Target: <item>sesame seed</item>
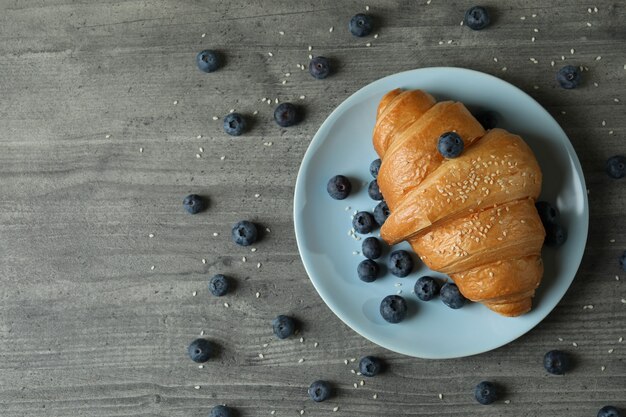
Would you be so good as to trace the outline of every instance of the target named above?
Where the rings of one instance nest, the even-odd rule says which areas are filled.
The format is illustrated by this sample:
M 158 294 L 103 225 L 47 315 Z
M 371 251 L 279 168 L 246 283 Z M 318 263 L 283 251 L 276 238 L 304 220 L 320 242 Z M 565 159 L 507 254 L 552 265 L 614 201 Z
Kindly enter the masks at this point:
M 353 369 L 349 370 L 352 372 L 350 373 L 356 374 L 356 371 Z
M 339 408 L 337 405 L 336 407 L 334 407 L 332 411 L 335 412 L 336 412 L 340 409 Z
M 242 262 L 246 262 L 247 260 L 247 259 L 244 255 L 242 258 Z
M 592 305 L 584 305 L 583 308 L 584 310 L 588 309 L 592 309 L 595 307 Z
M 219 235 L 216 231 L 215 233 L 214 231 L 213 236 L 218 236 Z
M 178 100 L 176 100 L 172 103 L 175 105 L 177 105 L 178 104 Z
M 222 162 L 225 158 L 225 156 L 220 156 L 220 160 L 222 160 Z
M 268 56 L 273 57 L 273 53 L 272 52 L 268 52 Z
M 570 53 L 573 54 L 575 53 L 575 51 L 573 47 L 571 50 L 570 48 Z
M 594 59 L 597 61 L 601 60 L 603 58 L 600 56 L 598 56 Z
M 604 120 L 602 120 L 601 124 L 603 127 L 606 126 L 606 121 Z
M 525 16 L 521 16 L 520 19 L 520 20 L 524 20 L 527 18 Z
M 359 382 L 360 386 L 364 386 L 365 383 L 364 380 L 360 380 Z
M 272 415 L 274 415 L 275 414 L 275 410 L 273 410 L 269 413 Z
M 373 394 L 372 398 L 375 399 L 379 398 L 377 397 L 379 396 L 375 393 L 376 394 Z
M 349 362 L 346 358 L 344 361 L 345 366 L 346 364 L 347 366 Z
M 281 36 L 285 34 L 285 33 L 286 32 L 282 31 L 277 32 L 280 34 L 278 35 L 282 35 Z
M 329 29 L 329 33 L 330 31 L 332 33 L 334 29 L 335 28 L 331 26 Z
M 195 388 L 194 389 L 198 390 L 202 387 L 198 385 L 197 385 L 193 387 Z
M 356 383 L 353 384 L 354 388 L 358 388 L 358 384 Z
M 626 299 L 622 298 L 621 301 L 622 303 L 626 304 Z
M 304 362 L 304 358 L 300 358 L 298 361 L 298 363 L 303 363 Z
M 204 367 L 204 365 L 199 365 L 198 367 L 199 369 L 203 369 Z
M 578 347 L 578 344 L 575 342 L 573 342 L 572 345 L 574 347 Z
M 305 412 L 305 410 L 303 409 L 300 410 L 300 415 L 303 415 Z
M 379 35 L 380 34 L 375 34 L 374 37 L 374 39 L 378 39 Z
M 587 9 L 588 13 L 592 13 L 592 9 L 590 8 Z
M 155 268 L 155 266 L 153 265 L 149 268 L 152 270 L 156 269 Z
M 106 135 L 105 136 L 106 140 L 107 139 L 111 137 L 111 136 L 112 135 L 108 134 Z
M 269 346 L 269 344 L 268 343 L 264 343 L 262 346 L 265 348 Z
M 257 251 L 257 248 L 254 247 L 249 250 L 254 253 L 255 252 Z
M 201 158 L 201 155 L 200 154 L 196 154 L 196 158 Z
M 253 113 L 253 115 L 257 115 L 258 114 L 258 110 L 255 110 Z
M 282 83 L 284 86 L 287 82 L 287 80 L 282 80 L 281 84 Z
M 565 60 L 565 56 L 562 55 L 561 58 L 561 60 Z
M 259 298 L 260 297 L 260 293 L 258 292 L 256 292 L 255 295 L 256 298 Z
M 531 42 L 535 42 L 536 38 L 535 37 L 531 37 Z
M 608 350 L 609 355 L 610 354 L 613 353 L 614 349 L 612 348 Z
M 555 62 L 553 61 L 551 61 L 551 66 L 554 67 L 555 66 Z
M 259 263 L 261 262 L 257 263 L 257 268 L 261 268 L 261 263 Z
M 559 337 L 558 336 L 558 341 L 562 342 L 565 340 L 563 338 Z
M 192 293 L 192 297 L 193 295 L 194 297 L 197 295 L 197 291 L 193 291 Z
M 511 401 L 507 399 L 507 400 L 504 401 L 505 404 L 510 404 Z
M 308 57 L 310 60 L 314 58 L 313 57 L 310 53 L 308 56 Z
M 443 400 L 443 395 L 444 394 L 440 393 L 439 392 L 438 397 L 440 400 Z
M 201 330 L 200 334 L 201 336 L 205 334 L 204 330 Z
M 255 199 L 256 198 L 259 198 L 261 196 L 259 195 L 261 194 L 258 193 L 254 194 Z
M 505 67 L 507 66 L 503 67 L 500 69 L 504 72 L 507 71 L 507 67 Z
M 224 304 L 224 307 L 229 308 L 229 305 L 226 301 Z
M 589 27 L 593 26 L 592 25 L 590 22 L 586 22 L 586 26 Z
M 620 101 L 618 98 L 614 98 L 613 101 L 617 103 L 621 102 Z
M 314 344 L 314 347 L 318 347 L 319 345 L 318 341 L 317 343 L 316 341 Z
M 258 356 L 259 358 L 263 359 L 264 358 L 264 354 L 263 353 L 259 353 Z
M 493 60 L 494 62 L 498 62 L 498 58 L 496 57 L 494 57 Z
M 202 33 L 201 36 L 203 39 L 206 35 L 206 33 Z
M 606 367 L 605 366 L 601 366 L 600 370 L 601 368 L 601 371 L 605 371 Z
M 432 0 L 427 0 L 426 3 L 426 5 L 430 5 Z
M 278 104 L 279 103 L 279 99 L 277 98 L 275 98 L 275 104 Z
M 447 44 L 451 44 L 453 41 L 452 40 L 448 40 L 447 43 Z
M 620 337 L 618 340 L 619 343 L 623 342 L 623 337 Z
M 443 45 L 444 42 L 443 41 L 439 41 L 438 43 L 439 45 Z
M 371 42 L 370 44 L 369 42 L 365 44 L 366 47 L 370 47 L 371 46 Z
M 598 8 L 596 7 L 594 7 L 594 12 L 597 13 L 598 13 Z

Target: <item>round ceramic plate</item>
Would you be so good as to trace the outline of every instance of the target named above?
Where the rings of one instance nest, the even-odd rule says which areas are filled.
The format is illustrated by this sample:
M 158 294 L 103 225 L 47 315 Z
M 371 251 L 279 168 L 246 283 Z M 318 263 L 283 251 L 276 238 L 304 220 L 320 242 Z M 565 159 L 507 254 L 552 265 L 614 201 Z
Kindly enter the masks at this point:
M 297 242 L 306 271 L 319 294 L 336 315 L 355 331 L 378 345 L 403 354 L 425 358 L 450 358 L 467 356 L 492 350 L 516 339 L 537 325 L 559 302 L 574 279 L 584 251 L 588 228 L 588 206 L 585 182 L 579 161 L 569 140 L 556 121 L 532 98 L 511 84 L 487 74 L 465 69 L 444 67 L 418 69 L 389 76 L 369 84 L 351 96 L 335 109 L 322 125 L 312 141 L 304 157 L 296 183 L 294 203 L 294 217 Z M 533 150 L 541 166 L 544 180 L 541 199 L 556 204 L 561 214 L 561 222 L 568 230 L 568 241 L 558 249 L 544 248 L 543 257 L 545 268 L 544 278 L 536 294 L 531 312 L 516 318 L 502 317 L 478 303 L 471 303 L 458 310 L 449 309 L 438 298 L 422 303 L 412 292 L 415 281 L 422 275 L 445 276 L 431 271 L 419 261 L 409 277 L 397 278 L 388 273 L 371 284 L 359 280 L 356 271 L 358 263 L 364 259 L 360 252 L 362 243 L 349 235 L 351 217 L 356 210 L 372 211 L 376 204 L 367 194 L 367 183 L 372 180 L 369 170 L 369 163 L 377 158 L 371 141 L 378 103 L 383 95 L 394 88 L 422 89 L 434 95 L 438 100 L 451 99 L 463 102 L 471 111 L 490 109 L 499 114 L 499 126 L 523 137 Z M 386 296 L 400 291 L 409 304 L 409 316 L 400 324 L 388 324 L 379 314 L 380 301 Z M 348 198 L 340 201 L 330 198 L 326 190 L 328 179 L 337 174 L 347 175 L 353 182 L 353 191 Z M 404 241 L 393 249 L 411 249 Z M 378 262 L 386 265 L 388 251 Z

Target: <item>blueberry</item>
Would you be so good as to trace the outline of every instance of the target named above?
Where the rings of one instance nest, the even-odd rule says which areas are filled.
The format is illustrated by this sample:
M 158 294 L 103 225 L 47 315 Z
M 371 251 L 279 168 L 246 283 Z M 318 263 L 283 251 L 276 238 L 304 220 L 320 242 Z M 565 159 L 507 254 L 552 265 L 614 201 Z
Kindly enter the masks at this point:
M 206 203 L 201 196 L 194 194 L 190 194 L 184 198 L 183 202 L 183 206 L 188 213 L 192 214 L 196 214 L 206 209 Z
M 565 243 L 567 239 L 567 231 L 564 227 L 557 223 L 547 225 L 545 228 L 546 230 L 545 244 L 549 246 L 558 247 Z
M 226 294 L 229 290 L 229 282 L 227 277 L 221 274 L 217 274 L 210 279 L 209 284 L 209 290 L 211 294 L 215 296 L 220 297 Z
M 373 356 L 366 356 L 360 359 L 359 366 L 359 370 L 362 375 L 369 377 L 373 377 L 377 375 L 381 372 L 383 365 L 382 361 L 378 358 Z
M 374 261 L 370 259 L 366 259 L 360 262 L 357 268 L 357 272 L 360 280 L 367 282 L 372 282 L 376 280 L 378 276 L 379 272 L 379 265 Z
M 622 417 L 620 410 L 613 406 L 608 405 L 601 408 L 598 412 L 597 417 Z
M 548 352 L 544 355 L 543 364 L 546 371 L 552 374 L 558 375 L 562 375 L 569 371 L 571 367 L 571 362 L 568 354 L 562 351 L 558 350 L 553 350 Z
M 570 65 L 566 65 L 560 69 L 557 73 L 556 79 L 562 88 L 567 89 L 572 89 L 577 87 L 580 83 L 582 78 L 581 73 L 577 67 Z
M 276 336 L 280 339 L 284 339 L 294 334 L 296 325 L 294 319 L 288 316 L 282 315 L 278 315 L 272 322 L 273 331 Z
M 385 320 L 390 323 L 398 323 L 402 321 L 406 316 L 407 312 L 407 305 L 405 300 L 403 297 L 396 295 L 389 295 L 382 300 L 380 306 L 380 313 Z
M 376 259 L 380 257 L 382 253 L 382 245 L 379 239 L 375 237 L 369 237 L 364 239 L 362 245 L 362 254 L 367 258 L 372 259 Z
M 543 201 L 537 201 L 535 205 L 540 218 L 545 228 L 549 227 L 548 226 L 557 222 L 559 217 L 559 212 L 557 208 L 552 206 L 550 203 Z
M 418 279 L 414 285 L 414 289 L 415 293 L 420 300 L 424 301 L 428 301 L 432 299 L 439 293 L 440 289 L 439 283 L 433 278 L 429 276 L 425 276 Z
M 233 225 L 231 232 L 231 236 L 234 243 L 241 246 L 247 246 L 251 245 L 257 241 L 258 234 L 256 225 L 249 221 L 244 220 L 240 221 Z
M 203 50 L 197 54 L 196 58 L 196 62 L 199 69 L 204 72 L 208 73 L 216 71 L 222 65 L 221 60 L 219 55 L 216 51 L 210 50 Z
M 623 178 L 626 174 L 626 157 L 621 155 L 617 155 L 608 159 L 606 163 L 606 171 L 609 176 L 614 179 L 618 179 Z
M 454 132 L 446 132 L 439 137 L 438 144 L 438 150 L 441 155 L 445 158 L 455 158 L 459 156 L 462 152 L 464 148 L 464 142 L 458 134 Z
M 234 417 L 234 411 L 230 408 L 226 406 L 220 405 L 218 405 L 213 408 L 210 412 L 209 417 Z
M 245 132 L 246 128 L 246 121 L 242 115 L 238 113 L 230 113 L 224 117 L 223 124 L 224 131 L 228 134 L 232 136 L 238 136 Z
M 498 122 L 498 117 L 496 113 L 492 111 L 485 111 L 478 113 L 475 117 L 485 130 L 489 130 L 495 128 Z
M 473 30 L 481 30 L 488 26 L 490 22 L 490 17 L 488 11 L 484 7 L 478 6 L 474 6 L 466 11 L 464 18 L 464 24 Z
M 211 344 L 208 340 L 204 339 L 196 339 L 189 345 L 188 350 L 188 354 L 193 361 L 199 363 L 207 362 L 213 355 L 213 348 Z
M 413 268 L 413 260 L 409 253 L 403 250 L 392 251 L 388 260 L 388 268 L 391 273 L 395 276 L 400 277 L 405 277 L 410 274 Z
M 330 74 L 331 70 L 330 60 L 328 58 L 321 56 L 317 56 L 312 58 L 309 64 L 309 72 L 314 78 L 319 79 L 323 79 L 327 78 Z
M 380 167 L 382 162 L 380 158 L 371 162 L 370 166 L 369 167 L 370 175 L 371 173 L 372 177 L 377 178 Z
M 308 389 L 308 394 L 311 399 L 316 402 L 321 402 L 327 400 L 331 395 L 332 390 L 330 385 L 327 381 L 321 380 L 317 380 L 310 385 Z
M 299 122 L 299 110 L 297 106 L 289 102 L 285 102 L 280 104 L 275 108 L 274 115 L 274 119 L 279 126 L 284 127 L 289 127 L 294 125 Z
M 443 303 L 447 306 L 453 309 L 458 309 L 464 306 L 466 299 L 460 292 L 456 284 L 452 283 L 446 283 L 441 287 L 440 292 L 440 296 Z
M 351 191 L 351 184 L 348 178 L 342 175 L 336 175 L 329 180 L 327 184 L 327 192 L 333 199 L 340 200 L 347 198 Z
M 376 223 L 380 226 L 382 226 L 390 214 L 390 211 L 385 201 L 382 201 L 375 207 L 374 212 L 374 216 Z
M 372 33 L 373 25 L 372 18 L 370 15 L 359 13 L 352 17 L 349 23 L 349 29 L 351 33 L 355 36 L 359 37 L 363 37 L 367 36 Z
M 492 383 L 488 381 L 483 381 L 478 384 L 475 388 L 474 393 L 476 400 L 481 404 L 486 405 L 490 404 L 494 402 L 498 399 L 498 394 L 496 386 Z
M 382 195 L 380 190 L 376 178 L 369 183 L 368 188 L 368 194 L 371 199 L 378 201 L 383 200 L 383 195 Z
M 353 219 L 352 224 L 357 233 L 364 234 L 370 233 L 374 229 L 377 224 L 374 218 L 371 213 L 362 211 L 356 214 Z
M 619 259 L 619 262 L 621 267 L 623 271 L 626 271 L 626 250 L 621 256 Z

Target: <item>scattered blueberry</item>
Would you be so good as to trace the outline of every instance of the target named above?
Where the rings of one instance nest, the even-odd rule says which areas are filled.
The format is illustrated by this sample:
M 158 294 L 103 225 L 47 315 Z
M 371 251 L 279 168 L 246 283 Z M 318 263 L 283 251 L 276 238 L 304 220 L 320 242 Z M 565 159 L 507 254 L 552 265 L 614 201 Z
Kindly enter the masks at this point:
M 621 256 L 619 260 L 620 265 L 623 271 L 626 271 L 626 250 Z
M 327 184 L 327 191 L 332 198 L 338 200 L 342 200 L 348 197 L 351 191 L 351 185 L 350 180 L 346 177 L 342 175 L 336 175 L 329 180 Z
M 403 250 L 392 251 L 388 260 L 388 268 L 391 273 L 395 276 L 400 277 L 405 277 L 410 274 L 413 268 L 413 260 L 409 253 Z
M 188 350 L 188 354 L 193 361 L 198 363 L 202 363 L 208 361 L 212 357 L 213 353 L 213 348 L 211 344 L 208 340 L 204 339 L 196 339 L 189 345 Z
M 608 405 L 601 408 L 598 412 L 597 417 L 622 417 L 620 410 L 613 406 Z
M 490 22 L 490 17 L 487 10 L 483 7 L 479 6 L 474 6 L 466 11 L 464 18 L 464 24 L 473 30 L 481 30 L 488 26 Z
M 376 259 L 380 257 L 382 253 L 382 245 L 379 239 L 375 237 L 368 237 L 363 240 L 362 247 L 362 253 L 366 258 L 371 259 Z
M 297 106 L 289 102 L 285 102 L 278 105 L 275 109 L 274 114 L 274 118 L 277 124 L 282 127 L 289 127 L 294 125 L 299 122 L 299 110 Z
M 438 150 L 441 155 L 445 158 L 455 158 L 459 156 L 462 152 L 464 148 L 464 142 L 458 134 L 454 132 L 446 132 L 439 137 L 438 144 Z
M 278 315 L 272 322 L 273 331 L 276 336 L 280 339 L 284 339 L 294 334 L 295 330 L 295 320 L 288 316 L 282 315 Z
M 324 79 L 330 75 L 331 69 L 330 61 L 328 58 L 321 56 L 317 56 L 312 58 L 309 64 L 309 72 L 314 78 L 319 79 Z
M 539 201 L 535 203 L 535 205 L 538 213 L 545 228 L 549 227 L 548 226 L 557 222 L 559 217 L 559 212 L 557 208 L 552 206 L 550 203 L 543 201 Z
M 199 69 L 204 72 L 208 73 L 216 71 L 221 65 L 221 60 L 219 55 L 216 51 L 210 50 L 203 50 L 197 54 L 196 58 L 196 62 Z
M 359 370 L 362 375 L 369 377 L 373 377 L 379 374 L 382 369 L 383 365 L 382 361 L 378 358 L 373 356 L 366 356 L 360 359 L 359 366 Z
M 235 244 L 242 246 L 249 246 L 257 241 L 258 235 L 257 228 L 255 224 L 249 221 L 243 220 L 233 225 L 231 233 L 232 239 Z
M 380 190 L 376 178 L 369 183 L 368 190 L 368 194 L 371 199 L 376 200 L 378 201 L 383 200 L 383 196 Z
M 190 194 L 184 198 L 183 202 L 183 206 L 188 213 L 192 214 L 196 214 L 206 209 L 206 203 L 201 196 L 194 194 Z
M 572 65 L 567 65 L 558 70 L 556 78 L 562 88 L 567 89 L 572 89 L 577 87 L 580 83 L 582 78 L 581 73 L 578 68 Z
M 224 131 L 228 134 L 232 136 L 238 136 L 242 134 L 246 129 L 246 122 L 244 118 L 241 114 L 237 113 L 230 113 L 224 117 L 223 124 Z
M 359 37 L 363 37 L 367 36 L 372 33 L 373 25 L 372 18 L 370 15 L 359 13 L 352 17 L 349 23 L 349 29 L 351 33 L 355 36 Z
M 379 170 L 382 162 L 380 158 L 371 162 L 370 166 L 369 167 L 370 174 L 376 179 L 378 175 Z
M 545 244 L 549 246 L 560 247 L 567 239 L 567 231 L 564 227 L 557 223 L 553 223 L 545 226 L 546 231 Z
M 234 417 L 234 413 L 232 409 L 226 406 L 220 405 L 214 407 L 211 411 L 209 415 L 209 417 Z
M 396 295 L 389 295 L 382 300 L 380 306 L 380 313 L 385 320 L 390 323 L 398 323 L 402 321 L 406 316 L 407 312 L 407 305 L 405 300 L 403 297 Z
M 356 214 L 353 219 L 352 224 L 357 233 L 364 234 L 370 233 L 374 229 L 377 224 L 372 214 L 368 212 L 361 211 Z
M 453 309 L 458 309 L 464 306 L 466 299 L 460 292 L 456 284 L 452 283 L 446 283 L 441 287 L 440 292 L 440 296 L 443 303 L 447 306 Z
M 606 165 L 606 171 L 609 176 L 614 179 L 618 179 L 623 178 L 626 174 L 626 157 L 621 155 L 617 155 L 608 159 Z
M 380 226 L 382 226 L 390 214 L 390 211 L 386 202 L 382 201 L 375 207 L 374 212 L 374 216 L 376 223 Z
M 562 375 L 569 371 L 571 366 L 570 359 L 568 354 L 562 351 L 558 350 L 553 350 L 548 352 L 544 355 L 543 364 L 546 371 L 552 374 L 558 375 Z
M 483 381 L 478 384 L 475 388 L 474 394 L 477 401 L 481 404 L 486 405 L 490 404 L 494 402 L 498 399 L 498 394 L 496 386 L 492 383 L 488 381 Z
M 229 290 L 229 282 L 227 277 L 221 274 L 217 274 L 210 279 L 209 284 L 209 290 L 211 294 L 215 296 L 220 297 L 226 294 Z
M 357 268 L 357 272 L 360 280 L 367 282 L 372 282 L 376 280 L 378 276 L 379 272 L 379 265 L 374 261 L 370 259 L 366 259 L 360 262 Z
M 496 127 L 498 122 L 498 117 L 496 113 L 492 111 L 484 111 L 479 113 L 475 116 L 476 118 L 485 130 L 490 130 Z
M 321 402 L 327 400 L 331 395 L 331 386 L 327 381 L 321 380 L 314 381 L 309 387 L 308 390 L 309 397 L 316 402 Z
M 439 292 L 440 288 L 439 284 L 436 279 L 429 276 L 425 276 L 418 279 L 414 285 L 414 289 L 415 293 L 420 300 L 425 301 L 429 301 L 435 297 Z

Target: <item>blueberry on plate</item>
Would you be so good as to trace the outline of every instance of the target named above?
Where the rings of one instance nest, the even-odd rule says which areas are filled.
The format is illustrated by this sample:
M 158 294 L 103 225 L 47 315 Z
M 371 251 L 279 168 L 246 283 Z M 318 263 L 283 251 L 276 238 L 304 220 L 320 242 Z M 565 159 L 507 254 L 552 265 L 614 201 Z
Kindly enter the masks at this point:
M 190 194 L 184 198 L 183 202 L 183 206 L 186 211 L 191 214 L 196 214 L 206 209 L 206 204 L 204 200 L 201 196 L 194 194 Z
M 227 277 L 221 274 L 217 274 L 210 279 L 208 286 L 211 294 L 215 296 L 220 297 L 228 293 L 229 289 L 229 282 Z
M 274 114 L 274 118 L 277 124 L 282 127 L 289 127 L 294 125 L 299 122 L 299 110 L 297 106 L 289 102 L 285 102 L 278 105 L 275 109 Z
M 395 276 L 400 277 L 405 277 L 410 274 L 413 268 L 413 259 L 407 251 L 401 250 L 396 250 L 391 253 L 388 260 L 388 267 L 389 271 Z
M 535 205 L 540 218 L 545 228 L 549 226 L 547 225 L 553 224 L 557 222 L 560 214 L 557 208 L 552 206 L 550 203 L 543 201 L 537 201 Z
M 336 175 L 329 180 L 327 184 L 327 192 L 333 199 L 340 200 L 347 198 L 351 191 L 351 185 L 350 180 L 346 177 L 342 175 Z
M 440 292 L 440 296 L 443 303 L 447 306 L 453 309 L 458 309 L 464 306 L 466 302 L 466 298 L 461 294 L 456 284 L 452 283 L 446 283 L 441 287 Z
M 618 179 L 623 178 L 626 174 L 626 157 L 621 155 L 617 155 L 608 159 L 606 163 L 606 171 L 609 176 L 614 179 Z
M 621 267 L 623 271 L 626 271 L 626 250 L 621 256 L 619 259 L 619 262 Z
M 237 113 L 230 113 L 224 117 L 223 124 L 224 131 L 228 134 L 232 136 L 239 136 L 245 132 L 247 126 L 245 118 L 241 114 Z
M 390 323 L 398 323 L 402 321 L 406 317 L 407 311 L 407 306 L 406 302 L 404 298 L 398 295 L 389 295 L 384 298 L 381 302 L 380 307 L 380 313 L 384 320 Z
M 381 372 L 383 365 L 382 361 L 378 358 L 373 356 L 366 356 L 360 359 L 359 366 L 359 370 L 362 375 L 369 377 L 373 377 L 377 375 Z
M 284 339 L 294 334 L 295 330 L 295 320 L 288 316 L 282 315 L 278 315 L 272 322 L 273 331 L 276 336 L 280 339 Z
M 247 246 L 251 245 L 256 242 L 258 237 L 258 233 L 257 228 L 255 224 L 249 221 L 244 220 L 238 222 L 233 225 L 231 232 L 231 236 L 234 243 L 241 246 Z
M 464 148 L 464 143 L 460 136 L 455 132 L 446 132 L 441 135 L 438 141 L 438 150 L 441 155 L 445 158 L 449 159 L 458 157 L 462 152 Z
M 382 253 L 382 245 L 379 239 L 371 236 L 363 240 L 362 247 L 362 253 L 366 258 L 371 259 L 376 259 L 380 257 Z
M 482 126 L 486 130 L 490 130 L 496 127 L 498 122 L 498 117 L 496 113 L 492 111 L 484 111 L 479 113 L 475 116 L 477 120 Z
M 379 265 L 374 261 L 370 259 L 366 259 L 359 263 L 357 268 L 357 272 L 360 280 L 367 282 L 372 282 L 376 280 L 379 274 Z
M 369 183 L 368 190 L 368 194 L 371 199 L 378 201 L 383 200 L 383 196 L 380 190 L 376 178 Z
M 378 175 L 379 170 L 382 162 L 380 158 L 371 162 L 370 166 L 369 167 L 370 175 L 371 173 L 372 177 L 376 179 Z
M 234 417 L 235 415 L 232 409 L 226 406 L 220 405 L 214 407 L 213 408 L 210 412 L 209 417 Z
M 608 405 L 603 407 L 598 411 L 597 417 L 622 417 L 620 410 L 613 406 Z
M 316 380 L 309 386 L 308 390 L 308 394 L 311 399 L 316 402 L 321 402 L 326 400 L 331 397 L 332 390 L 330 385 L 327 381 L 321 380 Z
M 544 243 L 548 246 L 558 247 L 565 243 L 567 239 L 567 231 L 564 227 L 557 223 L 553 223 L 545 226 L 546 231 L 546 235 Z
M 497 388 L 494 384 L 488 381 L 483 381 L 478 384 L 475 388 L 474 392 L 475 398 L 480 404 L 486 405 L 490 404 L 494 402 L 498 399 L 498 395 Z
M 211 344 L 208 340 L 204 339 L 195 339 L 188 347 L 188 354 L 193 361 L 199 363 L 207 362 L 211 358 L 213 354 L 213 348 Z
M 372 33 L 373 25 L 372 18 L 370 15 L 359 13 L 352 17 L 349 23 L 349 29 L 351 33 L 355 36 L 359 37 L 363 37 L 367 36 Z
M 481 6 L 473 6 L 466 11 L 464 18 L 464 24 L 473 30 L 481 30 L 488 26 L 490 22 L 490 17 L 487 9 Z
M 323 79 L 327 78 L 330 74 L 331 70 L 331 66 L 330 61 L 328 58 L 321 56 L 317 56 L 312 58 L 309 64 L 309 72 L 314 78 L 319 79 Z
M 417 280 L 414 286 L 414 291 L 418 298 L 423 301 L 429 301 L 435 297 L 439 293 L 440 289 L 439 283 L 433 277 L 427 276 L 423 276 Z
M 375 228 L 377 224 L 374 218 L 371 213 L 363 211 L 356 213 L 353 219 L 352 224 L 354 228 L 358 233 L 362 234 L 366 234 L 371 232 Z
M 560 69 L 557 73 L 556 79 L 562 88 L 567 89 L 574 89 L 581 83 L 582 77 L 580 70 L 576 67 L 572 65 L 566 65 Z
M 374 212 L 374 216 L 376 223 L 380 226 L 382 226 L 390 214 L 390 211 L 386 202 L 382 201 L 375 207 Z
M 551 350 L 544 355 L 543 364 L 546 371 L 552 374 L 558 375 L 562 375 L 569 371 L 571 367 L 571 362 L 568 354 L 562 351 L 558 350 Z
M 208 73 L 216 71 L 222 65 L 221 60 L 219 55 L 216 51 L 210 50 L 203 50 L 197 54 L 196 58 L 196 62 L 199 69 L 204 72 Z

